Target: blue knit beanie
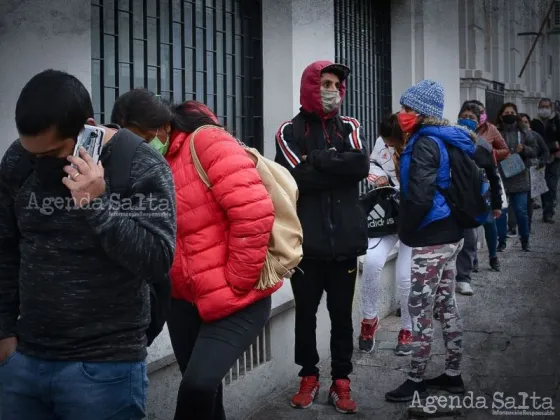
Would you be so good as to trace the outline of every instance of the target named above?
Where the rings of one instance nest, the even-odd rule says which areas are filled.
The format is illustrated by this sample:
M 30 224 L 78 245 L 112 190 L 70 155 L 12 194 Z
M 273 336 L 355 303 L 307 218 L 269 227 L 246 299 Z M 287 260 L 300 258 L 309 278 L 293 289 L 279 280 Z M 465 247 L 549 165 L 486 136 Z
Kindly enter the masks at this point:
M 432 80 L 426 79 L 408 88 L 401 97 L 400 104 L 410 108 L 419 114 L 427 117 L 431 117 L 439 119 L 443 119 L 444 99 L 444 90 L 442 85 Z

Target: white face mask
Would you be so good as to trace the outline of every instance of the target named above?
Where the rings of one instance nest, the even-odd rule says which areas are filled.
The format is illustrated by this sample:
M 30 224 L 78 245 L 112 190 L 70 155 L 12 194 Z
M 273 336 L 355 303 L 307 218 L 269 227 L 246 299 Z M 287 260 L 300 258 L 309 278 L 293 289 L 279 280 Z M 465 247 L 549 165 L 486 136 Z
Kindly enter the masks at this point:
M 552 111 L 550 108 L 539 108 L 538 110 L 538 114 L 540 118 L 547 119 L 551 117 Z
M 339 91 L 326 90 L 322 89 L 321 94 L 322 105 L 325 113 L 330 113 L 336 110 L 339 106 L 341 102 L 341 99 Z

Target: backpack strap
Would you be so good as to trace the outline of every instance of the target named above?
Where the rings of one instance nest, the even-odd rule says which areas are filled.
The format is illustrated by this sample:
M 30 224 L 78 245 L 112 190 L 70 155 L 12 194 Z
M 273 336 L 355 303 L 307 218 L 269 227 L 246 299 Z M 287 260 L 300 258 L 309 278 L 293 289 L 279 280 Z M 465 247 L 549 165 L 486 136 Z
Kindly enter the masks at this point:
M 144 141 L 144 140 L 125 129 L 121 129 L 117 134 L 119 138 L 114 138 L 111 151 L 110 162 L 110 174 L 111 192 L 123 195 L 129 193 L 130 186 L 130 177 L 132 162 L 138 148 Z

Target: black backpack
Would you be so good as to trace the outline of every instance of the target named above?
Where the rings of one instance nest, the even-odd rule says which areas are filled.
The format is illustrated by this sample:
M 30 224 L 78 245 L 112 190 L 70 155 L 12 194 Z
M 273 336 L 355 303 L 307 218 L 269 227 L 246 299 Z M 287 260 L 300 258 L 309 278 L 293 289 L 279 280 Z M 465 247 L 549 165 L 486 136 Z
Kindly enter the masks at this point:
M 452 214 L 463 229 L 470 229 L 479 227 L 487 220 L 491 212 L 491 200 L 490 185 L 484 170 L 478 167 L 474 161 L 465 153 L 461 150 L 452 146 L 446 145 L 449 157 L 451 176 L 451 183 L 448 189 L 437 188 L 444 197 L 450 208 Z
M 126 196 L 131 188 L 130 181 L 130 174 L 133 158 L 138 148 L 143 142 L 141 138 L 129 132 L 121 136 L 112 144 L 111 155 L 109 158 L 110 172 L 110 182 L 111 192 Z M 149 347 L 155 339 L 162 331 L 167 319 L 171 294 L 171 284 L 169 275 L 167 275 L 165 280 L 149 284 L 150 294 L 150 311 L 151 319 L 146 333 Z M 17 196 L 17 191 L 21 188 L 34 169 L 30 159 L 21 159 L 21 155 L 17 165 L 18 171 L 17 188 L 13 193 Z M 108 127 L 120 129 L 120 131 L 128 131 L 117 126 L 107 124 Z

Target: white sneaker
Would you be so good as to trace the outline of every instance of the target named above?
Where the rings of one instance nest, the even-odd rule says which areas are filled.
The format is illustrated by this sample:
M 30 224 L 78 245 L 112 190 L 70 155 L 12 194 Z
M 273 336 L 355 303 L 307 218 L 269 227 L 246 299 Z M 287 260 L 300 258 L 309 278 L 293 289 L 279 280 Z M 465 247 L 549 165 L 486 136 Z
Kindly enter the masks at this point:
M 469 296 L 473 295 L 473 290 L 470 284 L 466 282 L 457 282 L 456 287 L 456 291 L 461 294 L 464 295 Z

